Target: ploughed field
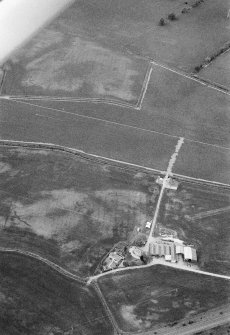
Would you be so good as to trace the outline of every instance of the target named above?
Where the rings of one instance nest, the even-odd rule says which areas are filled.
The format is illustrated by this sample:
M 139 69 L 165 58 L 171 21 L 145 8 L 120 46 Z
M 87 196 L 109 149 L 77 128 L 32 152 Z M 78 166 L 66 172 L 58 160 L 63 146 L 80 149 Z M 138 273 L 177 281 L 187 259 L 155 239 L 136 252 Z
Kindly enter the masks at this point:
M 36 253 L 81 275 L 89 275 L 93 273 L 102 257 L 119 241 L 131 241 L 138 228 L 145 224 L 154 211 L 157 197 L 153 187 L 155 176 L 125 170 L 102 163 L 96 163 L 73 155 L 43 150 L 1 147 L 0 154 L 0 230 L 0 247 L 15 248 Z
M 166 327 L 172 327 L 178 325 L 182 322 L 181 325 L 194 322 L 198 315 L 211 309 L 228 303 L 230 296 L 230 282 L 226 280 L 198 274 L 164 266 L 158 265 L 151 267 L 133 270 L 112 274 L 99 278 L 99 285 L 109 307 L 113 314 L 121 330 L 129 332 L 141 331 Z M 181 332 L 179 328 L 178 334 Z
M 6 335 L 17 335 L 21 334 L 26 335 L 57 334 L 76 335 L 83 334 L 96 335 L 106 335 L 113 334 L 113 329 L 98 296 L 93 287 L 89 286 L 83 286 L 77 282 L 66 278 L 51 269 L 47 266 L 35 260 L 23 256 L 1 253 L 0 256 L 0 277 L 1 281 L 0 294 L 1 303 L 0 308 L 1 313 L 0 322 L 0 333 Z
M 213 186 L 196 185 L 182 182 L 176 192 L 169 190 L 165 192 L 161 205 L 160 212 L 158 219 L 158 228 L 162 227 L 171 229 L 177 232 L 179 238 L 190 244 L 192 244 L 197 248 L 198 256 L 198 266 L 203 270 L 215 273 L 230 275 L 230 246 L 229 242 L 230 234 L 229 216 L 230 210 L 230 190 L 219 187 Z

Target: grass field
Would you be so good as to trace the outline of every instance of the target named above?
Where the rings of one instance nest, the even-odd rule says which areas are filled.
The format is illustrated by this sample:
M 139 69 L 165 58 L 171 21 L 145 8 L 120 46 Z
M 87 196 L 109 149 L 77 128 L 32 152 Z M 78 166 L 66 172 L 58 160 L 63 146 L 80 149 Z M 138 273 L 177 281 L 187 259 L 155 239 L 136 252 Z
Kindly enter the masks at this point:
M 177 192 L 167 191 L 164 196 L 158 220 L 161 226 L 175 230 L 180 238 L 188 243 L 194 244 L 198 252 L 198 264 L 201 269 L 212 272 L 230 275 L 230 259 L 229 255 L 230 249 L 229 241 L 230 235 L 229 217 L 230 209 L 230 191 L 215 187 L 196 185 L 182 182 Z M 188 218 L 200 213 L 204 213 L 220 209 L 226 210 L 216 214 L 209 213 L 207 217 L 199 217 L 194 220 Z
M 48 142 L 78 149 L 90 153 L 95 154 L 114 159 L 121 160 L 131 163 L 145 166 L 163 171 L 167 169 L 168 160 L 174 151 L 177 142 L 177 138 L 173 139 L 156 133 L 147 132 L 133 128 L 128 128 L 121 125 L 109 124 L 99 120 L 84 118 L 75 115 L 44 109 L 34 106 L 26 105 L 8 101 L 0 103 L 1 112 L 0 133 L 2 139 L 8 139 L 26 141 Z
M 219 148 L 185 141 L 185 143 L 181 149 L 176 162 L 173 169 L 173 172 L 176 173 L 189 176 L 191 177 L 214 181 L 223 183 L 230 184 L 230 149 Z
M 139 60 L 130 55 L 124 55 L 119 50 L 103 45 L 103 38 L 94 26 L 94 36 L 88 36 L 86 27 L 82 29 L 83 24 L 81 14 L 81 9 L 76 1 L 73 7 L 65 12 L 48 27 L 43 30 L 37 35 L 22 49 L 18 53 L 14 58 L 11 64 L 12 70 L 7 74 L 3 92 L 10 94 L 43 95 L 69 96 L 76 97 L 90 97 L 113 98 L 136 103 L 138 98 L 147 68 L 147 62 L 143 60 Z
M 94 289 L 90 286 L 84 287 L 77 283 L 65 278 L 36 261 L 20 256 L 5 254 L 0 254 L 0 277 L 1 281 L 0 294 L 0 309 L 1 313 L 0 322 L 0 328 L 1 334 L 8 335 L 36 335 L 51 334 L 55 335 L 64 334 L 68 335 L 91 334 L 106 335 L 113 334 L 112 328 L 104 310 Z
M 17 55 L 13 57 L 12 69 L 7 76 L 4 88 L 5 94 L 69 95 L 67 96 L 114 98 L 136 103 L 143 80 L 147 64 L 144 60 L 138 59 L 135 55 L 147 56 L 190 71 L 206 57 L 222 46 L 228 39 L 227 0 L 210 0 L 195 8 L 185 15 L 181 14 L 181 10 L 192 5 L 195 0 L 189 0 L 187 7 L 182 0 L 171 1 L 131 0 L 96 0 L 78 0 L 49 26 L 41 31 L 30 43 L 20 50 Z M 161 28 L 158 24 L 161 17 L 167 18 L 170 12 L 175 12 L 179 19 L 174 22 L 170 22 Z
M 0 208 L 0 221 L 1 225 L 0 246 L 31 251 L 62 265 L 79 274 L 84 275 L 92 274 L 102 257 L 119 241 L 130 241 L 135 234 L 136 228 L 145 224 L 154 211 L 157 195 L 153 194 L 152 185 L 155 179 L 153 175 L 140 174 L 101 164 L 96 164 L 77 157 L 73 158 L 69 155 L 42 150 L 0 148 L 1 166 L 0 193 L 1 197 Z
M 202 70 L 199 74 L 202 77 L 211 81 L 229 88 L 230 86 L 230 53 L 228 50 L 228 52 L 220 56 L 207 67 Z
M 153 70 L 147 93 L 144 101 L 142 114 L 147 115 L 152 114 L 156 120 L 155 128 L 168 133 L 180 136 L 184 136 L 190 139 L 197 140 L 222 145 L 229 146 L 230 139 L 229 129 L 230 125 L 229 113 L 230 97 L 222 93 L 200 84 L 199 83 L 157 66 L 153 66 Z
M 124 331 L 143 331 L 166 326 L 184 319 L 185 317 L 192 321 L 195 316 L 200 313 L 219 306 L 224 303 L 228 303 L 230 295 L 230 285 L 228 281 L 206 276 L 202 276 L 197 274 L 158 265 L 149 268 L 145 268 L 141 271 L 137 270 L 131 270 L 125 273 L 118 273 L 99 278 L 99 284 L 102 291 L 105 296 L 107 303 L 113 314 L 120 328 Z

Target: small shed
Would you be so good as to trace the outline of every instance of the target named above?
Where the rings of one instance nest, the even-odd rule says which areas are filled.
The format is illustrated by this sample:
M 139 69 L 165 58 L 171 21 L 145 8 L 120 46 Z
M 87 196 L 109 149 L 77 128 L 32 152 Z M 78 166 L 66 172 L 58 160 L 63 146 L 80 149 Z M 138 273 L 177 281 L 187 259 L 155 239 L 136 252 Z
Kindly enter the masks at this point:
M 145 227 L 149 229 L 150 229 L 151 225 L 151 222 L 147 222 Z
M 171 262 L 172 260 L 172 256 L 170 255 L 165 255 L 165 261 L 167 261 Z

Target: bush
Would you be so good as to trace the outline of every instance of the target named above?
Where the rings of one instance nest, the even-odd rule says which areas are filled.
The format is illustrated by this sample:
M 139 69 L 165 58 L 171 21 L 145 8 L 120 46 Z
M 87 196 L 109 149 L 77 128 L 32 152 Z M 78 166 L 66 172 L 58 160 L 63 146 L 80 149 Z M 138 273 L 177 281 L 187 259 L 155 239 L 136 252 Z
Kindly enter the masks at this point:
M 176 15 L 174 13 L 170 13 L 168 16 L 168 19 L 172 21 L 176 20 Z
M 183 14 L 190 12 L 189 11 L 189 9 L 187 8 L 183 8 L 181 12 Z
M 202 66 L 203 65 L 198 65 L 200 66 L 196 66 L 194 70 L 196 71 L 194 72 L 199 72 L 201 70 Z
M 159 22 L 160 27 L 161 26 L 164 26 L 165 25 L 165 21 L 162 17 Z

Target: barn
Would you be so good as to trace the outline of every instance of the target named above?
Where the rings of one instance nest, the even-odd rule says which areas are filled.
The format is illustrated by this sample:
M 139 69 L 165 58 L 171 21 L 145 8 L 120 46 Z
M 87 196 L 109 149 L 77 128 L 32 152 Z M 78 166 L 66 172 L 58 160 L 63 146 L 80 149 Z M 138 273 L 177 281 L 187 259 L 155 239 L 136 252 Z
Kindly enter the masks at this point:
M 197 262 L 197 256 L 196 249 L 193 248 L 188 246 L 185 246 L 184 249 L 184 260 L 186 261 Z

